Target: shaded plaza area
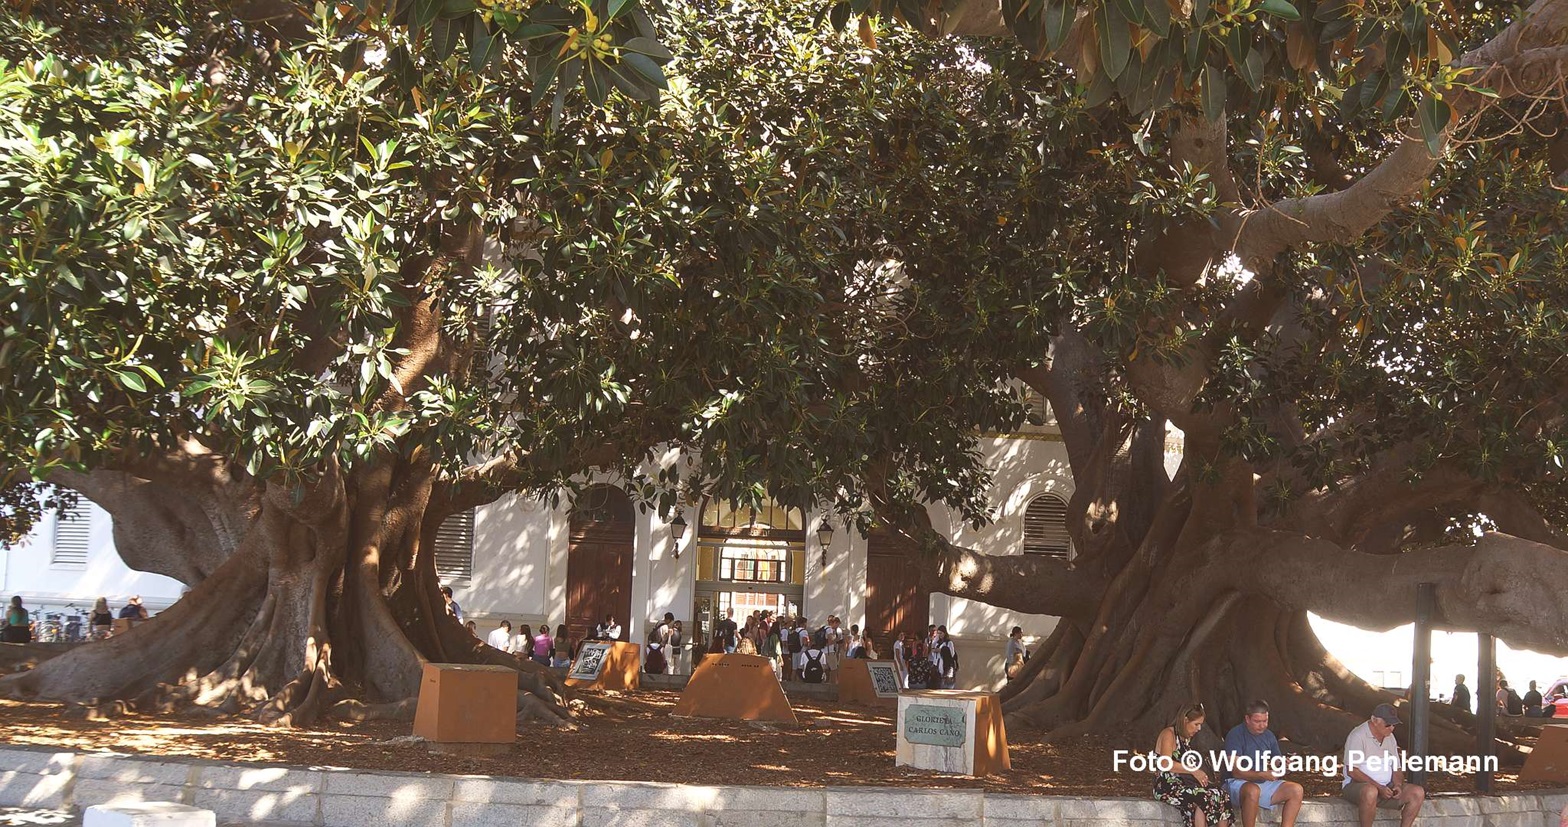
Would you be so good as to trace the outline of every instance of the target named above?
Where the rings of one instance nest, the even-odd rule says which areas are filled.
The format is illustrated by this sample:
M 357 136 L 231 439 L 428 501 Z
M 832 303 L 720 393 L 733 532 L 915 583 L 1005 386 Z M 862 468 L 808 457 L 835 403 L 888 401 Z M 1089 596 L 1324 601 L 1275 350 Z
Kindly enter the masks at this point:
M 18 745 L 242 762 L 540 779 L 649 781 L 688 784 L 798 787 L 893 786 L 933 788 L 981 788 L 993 792 L 1047 795 L 1148 797 L 1152 776 L 1111 771 L 1113 750 L 1146 749 L 1148 745 L 1087 737 L 1046 744 L 1015 736 L 1010 743 L 1013 771 L 981 779 L 941 775 L 894 766 L 895 731 L 892 711 L 847 708 L 809 699 L 791 699 L 801 724 L 794 726 L 671 716 L 679 692 L 643 691 L 616 696 L 584 693 L 577 730 L 522 728 L 517 742 L 496 756 L 468 756 L 432 753 L 424 743 L 410 737 L 410 724 L 396 721 L 345 722 L 300 729 L 269 728 L 244 719 L 191 715 L 126 714 L 107 720 L 87 720 L 83 712 L 52 704 L 0 701 L 0 742 Z M 1434 793 L 1472 793 L 1474 784 L 1469 777 L 1434 777 L 1427 786 Z M 1498 793 L 1553 788 L 1551 784 L 1519 783 L 1513 766 L 1498 775 Z M 1338 778 L 1298 777 L 1310 797 L 1338 794 Z

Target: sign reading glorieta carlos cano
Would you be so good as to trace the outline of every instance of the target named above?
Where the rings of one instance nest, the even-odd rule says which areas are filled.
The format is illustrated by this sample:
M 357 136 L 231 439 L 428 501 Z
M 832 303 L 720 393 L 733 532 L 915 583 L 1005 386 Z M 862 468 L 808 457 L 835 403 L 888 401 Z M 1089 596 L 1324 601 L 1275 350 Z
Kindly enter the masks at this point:
M 901 733 L 911 744 L 922 744 L 946 747 L 962 746 L 965 742 L 967 725 L 965 710 L 924 704 L 909 704 L 903 711 Z
M 898 698 L 896 765 L 953 774 L 981 776 L 1011 769 L 1000 703 L 995 693 L 977 691 L 927 690 L 902 693 Z

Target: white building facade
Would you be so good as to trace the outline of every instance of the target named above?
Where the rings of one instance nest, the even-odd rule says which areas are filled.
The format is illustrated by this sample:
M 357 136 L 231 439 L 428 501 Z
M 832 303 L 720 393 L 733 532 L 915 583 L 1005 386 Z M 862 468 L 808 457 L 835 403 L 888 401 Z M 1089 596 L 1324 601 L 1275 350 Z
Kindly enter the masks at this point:
M 958 648 L 960 688 L 994 687 L 1004 682 L 1002 661 L 1006 635 L 1014 625 L 1024 628 L 1026 643 L 1042 641 L 1053 629 L 1057 618 L 1011 611 L 921 590 L 916 570 L 894 537 L 874 532 L 869 538 L 831 518 L 832 540 L 824 547 L 818 533 L 824 514 L 774 505 L 754 512 L 714 503 L 681 514 L 689 526 L 678 540 L 669 517 L 638 510 L 613 482 L 606 482 L 555 508 L 538 500 L 510 496 L 448 521 L 437 554 L 437 569 L 483 637 L 501 619 L 532 625 L 569 623 L 574 643 L 608 612 L 617 615 L 627 640 L 640 641 L 666 611 L 683 621 L 688 642 L 700 649 L 725 608 L 734 608 L 738 620 L 757 608 L 806 617 L 814 628 L 832 614 L 873 634 L 876 648 L 887 657 L 896 631 L 924 634 L 927 624 L 946 625 Z M 84 499 L 70 515 L 46 518 L 26 541 L 1 555 L 0 594 L 17 595 L 39 612 L 59 611 L 68 605 L 85 608 L 104 595 L 115 610 L 136 594 L 155 612 L 178 599 L 185 587 L 171 578 L 129 570 L 115 552 L 109 514 Z M 1027 553 L 1070 556 L 1064 509 L 1073 491 L 1061 436 L 1050 426 L 1025 426 L 1028 432 L 983 438 L 980 446 L 992 472 L 993 522 L 975 530 L 938 507 L 931 510 L 933 524 L 957 543 L 994 556 Z

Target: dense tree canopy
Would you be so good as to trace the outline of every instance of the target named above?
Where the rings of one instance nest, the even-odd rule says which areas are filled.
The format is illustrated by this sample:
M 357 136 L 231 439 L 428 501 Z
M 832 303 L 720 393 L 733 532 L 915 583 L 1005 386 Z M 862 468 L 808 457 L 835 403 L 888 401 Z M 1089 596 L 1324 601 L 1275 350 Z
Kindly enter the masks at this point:
M 1142 724 L 1196 692 L 1228 716 L 1249 696 L 1289 697 L 1276 721 L 1302 743 L 1323 743 L 1381 694 L 1334 664 L 1305 627 L 1306 609 L 1373 626 L 1405 620 L 1417 580 L 1438 581 L 1445 623 L 1568 652 L 1558 588 L 1565 390 L 1560 100 L 1568 20 L 1562 0 L 1529 5 L 1047 2 L 754 7 L 676 2 L 643 20 L 636 5 L 500 7 L 455 2 L 316 9 L 314 19 L 267 13 L 271 5 L 107 4 L 0 22 L 0 179 L 7 311 L 0 462 L 8 483 L 57 482 L 111 510 L 127 561 L 202 585 L 170 615 L 225 635 L 174 696 L 291 720 L 351 694 L 399 701 L 419 657 L 494 658 L 439 615 L 427 542 L 442 518 L 510 491 L 555 492 L 592 468 L 621 470 L 644 500 L 664 509 L 696 494 L 828 503 L 863 524 L 879 519 L 915 536 L 932 585 L 953 594 L 1064 619 L 1008 702 L 1020 723 L 1083 729 L 1121 725 L 1126 697 L 1150 698 Z M 975 434 L 1017 425 L 1020 381 L 1051 400 L 1074 474 L 1072 562 L 978 555 L 929 532 L 928 502 L 987 518 Z M 125 667 L 134 635 L 14 681 L 12 689 L 71 697 L 163 697 L 197 655 L 176 650 Z M 10 489 L 9 530 L 23 532 L 40 505 L 32 488 Z M 1167 422 L 1186 432 L 1187 455 L 1174 480 L 1162 467 Z M 859 31 L 846 38 L 813 23 L 818 11 Z M 580 37 L 616 20 L 610 42 Z M 602 72 L 623 62 L 643 80 Z

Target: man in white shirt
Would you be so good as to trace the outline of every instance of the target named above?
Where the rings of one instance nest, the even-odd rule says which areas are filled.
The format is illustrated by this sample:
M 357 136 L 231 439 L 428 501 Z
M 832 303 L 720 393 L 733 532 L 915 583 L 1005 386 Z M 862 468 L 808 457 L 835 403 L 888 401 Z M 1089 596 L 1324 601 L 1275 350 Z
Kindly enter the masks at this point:
M 487 644 L 503 652 L 513 652 L 510 621 L 502 620 L 497 628 L 488 635 Z
M 606 615 L 605 621 L 596 627 L 596 639 L 600 640 L 611 641 L 621 640 L 622 628 L 612 613 Z
M 1346 770 L 1342 782 L 1342 796 L 1357 807 L 1361 827 L 1372 827 L 1376 809 L 1380 808 L 1401 810 L 1401 827 L 1411 827 L 1424 800 L 1425 792 L 1422 786 L 1404 783 L 1404 774 L 1399 763 L 1399 748 L 1393 732 L 1399 721 L 1396 710 L 1390 704 L 1380 704 L 1374 709 L 1370 718 L 1350 732 L 1345 743 L 1344 758 Z

